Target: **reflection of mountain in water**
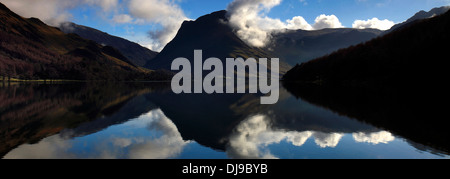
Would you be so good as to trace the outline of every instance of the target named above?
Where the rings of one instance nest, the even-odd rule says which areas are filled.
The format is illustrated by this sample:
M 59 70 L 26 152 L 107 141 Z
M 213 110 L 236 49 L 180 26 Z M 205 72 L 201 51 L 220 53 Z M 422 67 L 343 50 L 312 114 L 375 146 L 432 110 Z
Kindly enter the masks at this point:
M 96 138 L 99 140 L 84 140 L 82 146 L 89 146 L 93 150 L 88 152 L 82 151 L 83 152 L 76 151 L 80 146 L 79 142 L 65 139 L 64 134 L 72 130 L 64 131 L 61 135 L 56 135 L 48 137 L 35 144 L 28 144 L 22 145 L 8 153 L 4 158 L 10 159 L 19 158 L 40 159 L 38 158 L 55 159 L 62 158 L 66 159 L 75 158 L 93 158 L 116 159 L 126 158 L 135 159 L 162 159 L 176 157 L 190 141 L 184 141 L 173 122 L 165 116 L 161 110 L 155 109 L 138 117 L 120 125 L 122 135 L 117 135 L 121 133 L 116 133 L 112 136 L 105 136 L 100 133 L 92 134 L 91 138 Z M 108 126 L 103 132 L 109 132 L 119 130 L 112 126 Z M 143 131 L 148 131 L 146 135 L 137 135 Z
M 385 98 L 372 99 L 354 92 L 349 96 L 339 91 L 328 93 L 307 88 L 303 91 L 288 85 L 287 89 L 303 99 L 295 99 L 284 89 L 280 89 L 280 101 L 274 105 L 260 105 L 260 96 L 245 94 L 217 94 L 213 95 L 201 94 L 188 94 L 176 95 L 168 89 L 170 84 L 160 83 L 141 83 L 96 85 L 80 83 L 76 84 L 42 85 L 19 85 L 0 88 L 0 133 L 2 137 L 0 143 L 2 155 L 22 144 L 36 143 L 37 147 L 52 142 L 64 148 L 64 140 L 99 135 L 106 130 L 117 130 L 113 126 L 134 123 L 144 124 L 148 131 L 161 131 L 153 135 L 158 138 L 138 139 L 117 137 L 113 142 L 108 140 L 112 148 L 105 147 L 105 152 L 111 153 L 121 151 L 122 155 L 111 155 L 112 158 L 170 158 L 180 152 L 185 144 L 192 141 L 216 150 L 225 151 L 230 158 L 273 158 L 277 156 L 260 148 L 285 141 L 295 146 L 303 146 L 307 140 L 312 140 L 319 148 L 335 148 L 345 135 L 350 135 L 355 142 L 372 144 L 389 143 L 395 139 L 391 133 L 381 129 L 386 129 L 411 140 L 412 146 L 422 150 L 429 150 L 429 144 L 442 149 L 438 142 L 446 139 L 428 139 L 429 136 L 422 134 L 428 129 L 426 125 L 419 124 L 424 128 L 414 128 L 420 136 L 415 136 L 405 128 L 395 128 L 401 126 L 411 127 L 411 124 L 387 123 L 387 121 L 398 118 L 411 118 L 414 114 L 398 103 L 384 102 Z M 13 152 L 32 150 L 31 146 L 23 145 Z M 151 149 L 154 155 L 141 153 Z M 99 157 L 82 155 L 82 158 Z M 132 128 L 122 130 L 137 132 Z M 175 150 L 168 150 L 166 146 L 170 146 Z M 366 123 L 375 124 L 379 129 Z M 434 153 L 442 153 L 438 150 L 433 150 Z M 424 143 L 422 139 L 426 139 L 429 143 Z M 439 133 L 439 131 L 433 131 L 429 133 Z M 326 108 L 313 105 L 317 104 Z
M 147 102 L 138 104 L 136 99 L 131 100 L 132 98 L 152 91 L 151 87 L 145 87 L 141 84 L 98 84 L 76 83 L 74 84 L 55 84 L 51 85 L 37 84 L 20 84 L 8 86 L 0 88 L 0 156 L 2 156 L 12 149 L 24 143 L 35 143 L 44 138 L 58 133 L 65 129 L 71 129 L 79 126 L 77 133 L 71 135 L 76 136 L 92 133 L 114 124 L 118 124 L 147 112 L 155 107 Z M 85 122 L 89 122 L 89 126 L 85 126 Z

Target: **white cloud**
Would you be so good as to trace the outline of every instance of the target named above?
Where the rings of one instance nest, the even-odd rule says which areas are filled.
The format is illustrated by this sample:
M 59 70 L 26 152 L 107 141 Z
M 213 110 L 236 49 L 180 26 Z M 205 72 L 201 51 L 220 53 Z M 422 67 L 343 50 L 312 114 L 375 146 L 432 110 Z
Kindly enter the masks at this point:
M 101 7 L 104 11 L 111 11 L 117 9 L 118 5 L 119 5 L 119 1 L 117 0 L 83 0 L 84 2 L 90 5 L 97 6 Z
M 73 145 L 69 142 L 68 142 L 58 135 L 57 135 L 42 139 L 39 143 L 35 144 L 25 144 L 18 147 L 8 153 L 4 157 L 4 159 L 55 159 L 53 158 L 63 159 L 74 158 L 74 155 L 70 154 L 65 151 L 69 150 Z
M 2 0 L 1 2 L 5 4 L 9 8 L 13 11 L 26 18 L 33 17 L 39 18 L 48 24 L 53 25 L 59 25 L 59 23 L 66 21 L 73 16 L 66 10 L 76 6 L 81 0 L 68 1 L 64 0 L 31 0 L 33 1 L 27 0 Z
M 386 144 L 395 140 L 395 138 L 390 132 L 384 131 L 379 131 L 381 132 L 367 133 L 361 133 L 363 132 L 353 134 L 353 137 L 356 142 L 366 143 L 370 143 L 375 145 L 381 143 Z
M 114 23 L 121 24 L 128 23 L 132 23 L 134 19 L 129 15 L 127 14 L 117 14 L 119 15 L 115 15 L 112 20 L 113 20 Z
M 287 20 L 287 28 L 290 29 L 295 29 L 312 30 L 313 28 L 304 18 L 300 16 L 295 16 L 297 17 L 293 17 L 291 20 Z
M 340 28 L 344 27 L 337 17 L 334 15 L 327 15 L 323 14 L 319 16 L 315 19 L 315 23 L 313 26 L 314 29 L 317 30 L 328 28 Z
M 363 29 L 370 28 L 382 30 L 387 30 L 396 24 L 394 22 L 386 19 L 384 20 L 380 20 L 377 18 L 371 18 L 373 19 L 365 20 L 355 20 L 352 26 L 354 28 Z
M 269 12 L 271 8 L 280 4 L 282 0 L 235 0 L 229 4 L 227 8 L 229 19 L 230 25 L 236 30 L 236 34 L 243 40 L 252 46 L 259 47 L 263 47 L 271 39 L 270 35 L 268 31 L 274 28 L 278 28 L 279 26 L 284 24 L 280 20 L 267 17 L 265 13 Z

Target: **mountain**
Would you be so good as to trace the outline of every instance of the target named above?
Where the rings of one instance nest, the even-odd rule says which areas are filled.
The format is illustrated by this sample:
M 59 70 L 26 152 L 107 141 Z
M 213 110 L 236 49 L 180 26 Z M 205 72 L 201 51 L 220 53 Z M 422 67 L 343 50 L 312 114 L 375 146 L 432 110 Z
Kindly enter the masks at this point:
M 96 42 L 100 44 L 111 46 L 119 51 L 128 59 L 135 65 L 141 67 L 154 58 L 158 53 L 153 51 L 138 44 L 119 37 L 113 36 L 99 30 L 69 22 L 65 22 L 59 26 L 60 30 L 66 33 L 73 33 L 78 35 L 83 38 L 91 40 Z
M 450 37 L 450 11 L 445 14 L 431 18 L 420 20 L 415 23 L 401 29 L 395 31 L 384 36 L 356 46 L 340 50 L 334 53 L 297 66 L 288 72 L 284 77 L 285 80 L 292 81 L 299 81 L 318 84 L 328 84 L 344 86 L 357 86 L 373 88 L 392 88 L 410 91 L 421 89 L 426 90 L 421 92 L 433 90 L 432 95 L 445 88 L 441 88 L 444 81 L 447 81 L 446 77 L 449 76 L 447 67 L 449 43 Z
M 394 25 L 392 28 L 382 33 L 385 34 L 386 34 L 401 28 L 403 27 L 407 27 L 409 25 L 413 24 L 415 21 L 429 18 L 446 13 L 450 8 L 450 6 L 444 6 L 442 7 L 434 8 L 427 12 L 423 10 L 417 13 L 413 16 L 404 22 Z
M 84 39 L 77 35 L 73 34 L 65 34 L 57 28 L 48 26 L 37 18 L 24 18 L 11 11 L 4 5 L 0 3 L 0 39 L 2 39 L 2 43 L 0 43 L 0 74 L 2 80 L 11 79 L 23 79 L 27 80 L 50 79 L 81 80 L 123 80 L 152 79 L 155 73 L 152 73 L 148 70 L 135 66 L 117 50 L 109 46 L 103 46 L 93 41 Z
M 194 21 L 186 21 L 183 23 L 176 36 L 156 57 L 145 65 L 145 67 L 155 69 L 165 69 L 170 70 L 171 64 L 173 60 L 179 57 L 184 57 L 188 59 L 193 63 L 194 50 L 199 49 L 203 50 L 203 61 L 211 57 L 215 57 L 224 60 L 227 58 L 234 58 L 241 57 L 245 59 L 252 57 L 257 59 L 260 58 L 269 58 L 276 57 L 260 48 L 255 48 L 248 45 L 244 42 L 234 33 L 232 28 L 227 24 L 226 11 L 219 11 L 201 17 Z M 283 73 L 290 69 L 290 66 L 280 61 L 280 73 Z
M 372 39 L 376 37 L 382 33 L 382 31 L 375 29 L 361 29 L 339 28 L 334 29 L 328 29 L 308 31 L 304 30 L 286 30 L 272 34 L 272 41 L 266 48 L 267 51 L 271 51 L 274 55 L 282 59 L 290 65 L 294 66 L 297 64 L 302 63 L 329 54 L 342 48 L 346 48 Z

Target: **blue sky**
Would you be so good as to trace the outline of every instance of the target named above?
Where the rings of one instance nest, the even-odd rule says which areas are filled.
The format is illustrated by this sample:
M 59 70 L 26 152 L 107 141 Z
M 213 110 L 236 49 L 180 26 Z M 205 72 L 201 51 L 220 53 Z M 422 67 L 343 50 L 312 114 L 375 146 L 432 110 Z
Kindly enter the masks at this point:
M 261 18 L 268 18 L 278 20 L 274 23 L 284 23 L 296 16 L 300 16 L 315 29 L 314 23 L 317 17 L 323 14 L 327 17 L 334 15 L 343 27 L 352 27 L 356 20 L 368 20 L 374 18 L 396 23 L 402 22 L 421 10 L 429 10 L 435 7 L 450 5 L 450 0 L 250 0 L 246 1 L 240 0 L 74 0 L 70 1 L 62 0 L 0 0 L 14 11 L 25 17 L 31 16 L 40 18 L 50 24 L 61 21 L 72 21 L 79 24 L 92 27 L 116 36 L 120 36 L 139 43 L 150 48 L 157 48 L 161 49 L 174 34 L 182 21 L 188 19 L 195 19 L 203 15 L 216 11 L 226 9 L 229 4 L 234 1 L 242 1 L 246 4 L 250 3 L 271 4 L 257 11 Z M 158 13 L 169 17 L 157 17 Z M 151 31 L 153 36 L 148 36 Z M 251 8 L 259 6 L 247 6 Z

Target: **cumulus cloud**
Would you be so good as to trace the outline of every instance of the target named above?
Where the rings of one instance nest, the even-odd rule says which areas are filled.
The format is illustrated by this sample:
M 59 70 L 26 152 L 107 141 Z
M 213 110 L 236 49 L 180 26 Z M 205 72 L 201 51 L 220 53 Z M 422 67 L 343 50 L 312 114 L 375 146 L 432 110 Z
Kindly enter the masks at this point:
M 315 19 L 315 23 L 313 26 L 314 29 L 317 30 L 328 28 L 340 28 L 344 27 L 337 17 L 334 15 L 327 15 L 323 14 L 319 16 Z
M 291 19 L 286 21 L 287 23 L 286 27 L 287 29 L 291 29 L 295 30 L 296 29 L 309 30 L 313 30 L 313 28 L 304 18 L 300 16 L 296 16 Z
M 236 34 L 242 39 L 252 46 L 259 47 L 263 47 L 270 39 L 270 35 L 268 31 L 279 26 L 284 24 L 280 20 L 267 17 L 266 13 L 270 11 L 271 8 L 280 4 L 282 0 L 235 0 L 229 4 L 227 8 L 229 20 L 231 26 L 236 29 Z
M 373 19 L 365 20 L 355 20 L 352 26 L 354 28 L 363 29 L 370 28 L 382 30 L 387 30 L 396 24 L 394 22 L 387 19 L 383 20 L 379 20 L 378 18 L 371 18 Z
M 367 133 L 355 133 L 354 132 L 353 137 L 356 142 L 375 144 L 373 145 L 379 144 L 381 143 L 386 144 L 395 140 L 395 138 L 390 132 L 384 131 L 379 131 L 381 132 Z
M 149 37 L 155 41 L 151 45 L 151 49 L 157 50 L 161 50 L 164 46 L 174 38 L 177 32 L 185 20 L 190 20 L 186 16 L 181 8 L 171 0 L 130 0 L 128 6 L 130 14 L 142 23 L 149 23 L 161 25 L 161 29 L 149 32 Z
M 9 8 L 20 15 L 28 18 L 30 17 L 34 17 L 38 18 L 51 25 L 59 25 L 59 23 L 66 21 L 72 17 L 70 13 L 67 12 L 67 10 L 76 6 L 81 0 L 68 1 L 64 0 L 31 0 L 33 1 L 27 0 L 2 0 L 1 2 L 5 4 Z
M 72 14 L 69 13 L 69 10 L 78 6 L 83 5 L 88 5 L 93 7 L 97 7 L 101 8 L 104 12 L 108 12 L 113 11 L 117 8 L 119 4 L 119 0 L 69 0 L 71 1 L 63 0 L 2 0 L 1 2 L 3 3 L 12 10 L 20 15 L 28 18 L 33 16 L 42 20 L 46 23 L 50 25 L 56 26 L 60 25 L 60 23 L 68 21 L 72 18 Z
M 39 143 L 35 144 L 25 144 L 18 147 L 8 153 L 4 157 L 4 159 L 52 159 L 56 158 L 63 159 L 74 158 L 74 155 L 70 154 L 65 151 L 69 150 L 73 145 L 69 142 L 68 142 L 58 135 L 57 135 L 42 139 Z

